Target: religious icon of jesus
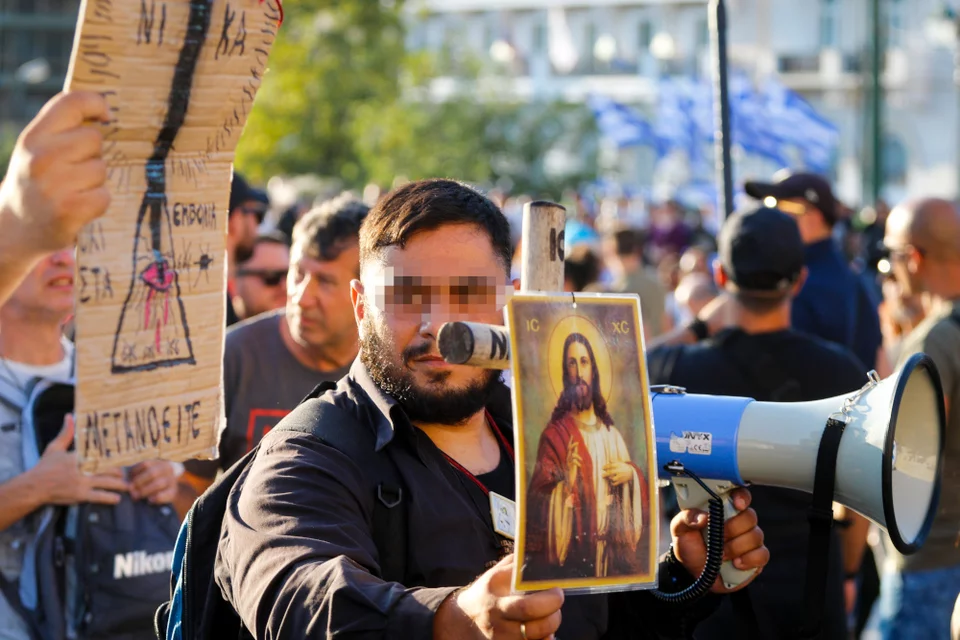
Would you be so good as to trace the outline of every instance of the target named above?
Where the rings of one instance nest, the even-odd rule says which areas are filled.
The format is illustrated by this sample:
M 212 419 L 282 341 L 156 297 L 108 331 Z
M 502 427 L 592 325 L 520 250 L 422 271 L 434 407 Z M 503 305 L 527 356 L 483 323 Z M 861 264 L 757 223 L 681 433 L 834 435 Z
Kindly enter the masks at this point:
M 537 572 L 599 577 L 637 572 L 637 548 L 643 528 L 643 504 L 647 491 L 642 472 L 632 462 L 625 441 L 616 427 L 601 393 L 600 376 L 593 349 L 583 334 L 571 333 L 565 340 L 562 359 L 563 389 L 547 426 L 540 439 L 537 461 L 528 493 L 531 517 L 527 543 L 538 552 L 531 562 Z
M 520 582 L 533 589 L 560 585 L 571 589 L 630 588 L 653 582 L 655 570 L 652 560 L 657 540 L 656 490 L 649 487 L 654 442 L 650 425 L 644 369 L 636 298 L 577 297 L 576 306 L 556 296 L 527 304 L 518 295 L 512 303 L 511 335 L 516 344 L 514 367 L 514 401 L 517 408 L 519 449 L 536 454 L 528 460 L 517 488 L 524 487 L 518 508 L 522 540 L 517 547 L 523 556 Z

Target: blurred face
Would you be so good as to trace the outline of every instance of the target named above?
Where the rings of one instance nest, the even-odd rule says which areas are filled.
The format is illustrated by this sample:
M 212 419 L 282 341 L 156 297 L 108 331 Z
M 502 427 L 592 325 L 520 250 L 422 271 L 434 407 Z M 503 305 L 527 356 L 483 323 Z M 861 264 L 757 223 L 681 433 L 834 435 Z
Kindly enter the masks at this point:
M 436 424 L 460 424 L 485 406 L 491 389 L 499 377 L 499 371 L 446 363 L 440 355 L 436 339 L 440 326 L 449 321 L 467 321 L 502 325 L 502 310 L 508 291 L 507 276 L 485 232 L 471 225 L 457 224 L 415 234 L 402 249 L 396 246 L 383 249 L 379 260 L 364 265 L 360 281 L 354 283 L 353 299 L 356 318 L 360 328 L 361 358 L 380 388 L 397 399 L 413 422 Z
M 658 263 L 657 271 L 660 282 L 670 291 L 675 290 L 679 282 L 680 275 L 679 262 L 675 255 L 667 255 Z
M 908 296 L 920 293 L 923 289 L 922 283 L 923 249 L 916 247 L 910 242 L 909 234 L 906 224 L 899 224 L 901 216 L 891 215 L 887 222 L 883 244 L 889 253 L 890 270 L 901 290 L 904 296 Z
M 43 322 L 61 322 L 74 311 L 74 277 L 75 263 L 74 248 L 53 253 L 42 259 L 27 276 L 9 298 L 4 307 Z M 93 275 L 86 276 L 88 290 L 92 291 L 96 285 Z
M 289 249 L 281 244 L 262 242 L 256 245 L 252 257 L 238 268 L 235 279 L 237 293 L 242 300 L 245 316 L 249 317 L 284 307 L 287 299 L 286 283 L 289 266 Z
M 355 242 L 344 248 L 336 259 L 324 262 L 305 253 L 305 243 L 299 241 L 291 248 L 291 263 L 287 279 L 286 317 L 290 333 L 295 342 L 306 348 L 338 348 L 348 342 L 356 343 L 356 328 L 350 303 L 350 281 L 356 277 L 359 260 L 358 246 Z
M 710 274 L 710 268 L 707 262 L 707 255 L 703 250 L 691 248 L 685 251 L 680 260 L 680 268 L 683 274 L 688 274 L 695 273 Z
M 793 216 L 797 223 L 804 244 L 810 244 L 823 238 L 825 233 L 829 235 L 830 229 L 826 224 L 821 213 L 807 201 L 799 198 L 791 199 L 776 200 L 775 205 L 780 210 Z
M 266 205 L 255 201 L 247 201 L 236 208 L 229 219 L 228 228 L 228 233 L 234 241 L 235 262 L 244 262 L 250 259 L 254 251 L 255 243 L 259 227 L 266 214 Z

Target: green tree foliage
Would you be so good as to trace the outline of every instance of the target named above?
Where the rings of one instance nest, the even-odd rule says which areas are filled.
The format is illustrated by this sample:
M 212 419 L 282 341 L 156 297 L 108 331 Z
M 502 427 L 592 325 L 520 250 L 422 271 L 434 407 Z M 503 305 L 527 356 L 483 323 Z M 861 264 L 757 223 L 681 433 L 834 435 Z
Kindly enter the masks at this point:
M 397 80 L 404 51 L 402 23 L 398 8 L 373 0 L 298 0 L 284 3 L 285 18 L 271 52 L 269 66 L 237 152 L 237 166 L 255 179 L 262 180 L 275 172 L 310 173 L 341 176 L 347 183 L 361 182 L 365 177 L 350 131 L 354 109 L 361 104 L 385 104 L 397 99 Z
M 562 190 L 596 177 L 596 129 L 590 112 L 582 105 L 557 102 L 519 103 L 504 98 L 500 89 L 505 81 L 463 52 L 455 49 L 436 54 L 405 50 L 402 18 L 399 7 L 366 0 L 339 1 L 334 12 L 331 2 L 314 0 L 292 4 L 271 55 L 270 68 L 238 150 L 237 168 L 261 181 L 276 173 L 309 173 L 338 178 L 348 187 L 360 187 L 371 181 L 387 188 L 398 178 L 450 177 L 541 197 L 559 198 Z M 452 74 L 459 78 L 442 102 L 432 99 L 431 85 L 438 77 Z
M 0 180 L 6 172 L 13 150 L 16 144 L 19 129 L 13 126 L 6 126 L 0 125 Z

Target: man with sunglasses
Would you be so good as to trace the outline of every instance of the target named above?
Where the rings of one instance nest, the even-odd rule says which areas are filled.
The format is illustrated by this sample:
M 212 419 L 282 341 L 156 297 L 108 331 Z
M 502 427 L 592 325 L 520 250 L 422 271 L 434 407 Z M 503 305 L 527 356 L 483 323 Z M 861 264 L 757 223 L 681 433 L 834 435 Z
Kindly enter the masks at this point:
M 932 198 L 903 203 L 893 210 L 886 221 L 884 243 L 888 253 L 892 273 L 906 295 L 920 294 L 925 317 L 905 338 L 899 356 L 901 363 L 917 352 L 927 353 L 936 364 L 946 400 L 947 427 L 938 511 L 926 542 L 921 550 L 911 556 L 902 556 L 888 544 L 882 579 L 879 605 L 880 631 L 883 639 L 948 637 L 952 609 L 960 587 L 960 550 L 956 544 L 960 533 L 960 411 L 956 408 L 960 402 L 960 212 L 952 202 Z
M 809 273 L 806 283 L 793 303 L 791 321 L 794 328 L 849 348 L 858 358 L 867 370 L 875 368 L 883 375 L 889 372 L 881 349 L 882 337 L 880 331 L 878 311 L 879 300 L 875 299 L 860 275 L 852 271 L 833 237 L 834 228 L 839 218 L 839 208 L 829 183 L 822 177 L 813 173 L 778 173 L 773 183 L 747 182 L 744 187 L 747 194 L 795 217 L 805 245 L 805 264 Z
M 322 382 L 338 380 L 347 373 L 358 352 L 357 329 L 349 300 L 350 284 L 359 274 L 359 228 L 369 209 L 363 203 L 346 194 L 322 204 L 299 220 L 293 231 L 290 268 L 287 274 L 285 309 L 276 312 L 262 314 L 231 327 L 227 333 L 224 358 L 224 384 L 226 427 L 220 438 L 218 460 L 186 462 L 176 507 L 183 513 L 212 482 L 220 468 L 226 470 L 244 455 L 315 387 Z
M 265 217 L 269 203 L 268 195 L 263 191 L 252 187 L 236 170 L 233 175 L 229 204 L 226 245 L 227 249 L 228 290 L 227 295 L 227 327 L 237 322 L 240 318 L 233 305 L 235 271 L 238 264 L 247 260 L 252 256 L 259 228 Z
M 236 294 L 233 299 L 234 307 L 242 320 L 284 307 L 286 303 L 286 279 L 290 261 L 289 240 L 286 235 L 278 231 L 260 233 L 256 239 L 252 256 L 246 261 L 239 264 L 234 279 L 235 290 Z

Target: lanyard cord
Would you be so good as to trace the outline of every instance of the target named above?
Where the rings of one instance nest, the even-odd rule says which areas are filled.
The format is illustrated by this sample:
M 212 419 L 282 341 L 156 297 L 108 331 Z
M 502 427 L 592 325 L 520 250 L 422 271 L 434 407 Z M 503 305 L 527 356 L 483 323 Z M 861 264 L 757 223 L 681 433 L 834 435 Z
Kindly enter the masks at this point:
M 489 489 L 481 482 L 477 479 L 475 475 L 468 470 L 447 454 L 441 451 L 449 464 L 458 470 L 474 483 L 485 495 L 489 495 Z M 485 411 L 488 424 L 512 460 L 514 459 L 514 453 L 512 448 L 489 413 Z

